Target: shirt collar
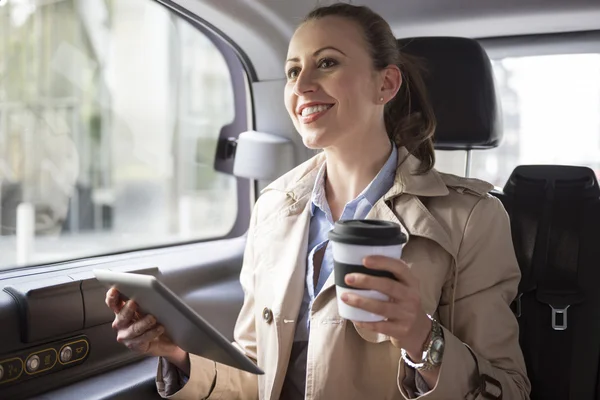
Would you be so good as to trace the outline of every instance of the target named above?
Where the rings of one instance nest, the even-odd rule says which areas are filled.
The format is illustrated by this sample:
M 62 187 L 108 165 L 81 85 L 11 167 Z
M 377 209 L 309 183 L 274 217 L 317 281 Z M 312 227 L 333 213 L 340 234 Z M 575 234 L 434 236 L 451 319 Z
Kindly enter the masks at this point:
M 433 169 L 424 174 L 416 174 L 421 162 L 407 151 L 406 147 L 398 147 L 397 164 L 393 187 L 384 195 L 385 200 L 404 194 L 429 197 L 446 196 L 449 192 L 446 184 L 437 170 Z M 311 193 L 315 186 L 316 182 L 315 178 L 325 162 L 325 154 L 321 152 L 317 155 L 267 186 L 261 193 L 273 190 L 283 192 L 296 202 L 305 199 L 310 199 Z
M 319 208 L 325 212 L 330 209 L 329 208 L 326 198 L 325 189 L 326 163 L 325 161 L 319 169 L 314 185 L 312 192 L 311 201 L 311 215 L 314 215 L 316 208 Z
M 362 192 L 353 200 L 349 204 L 360 201 L 364 197 L 372 207 L 393 185 L 397 165 L 398 151 L 396 146 L 392 145 L 392 151 L 385 164 L 376 176 Z M 311 213 L 313 216 L 317 207 L 327 214 L 330 212 L 328 203 L 326 199 L 325 188 L 326 166 L 326 162 L 324 162 L 319 169 L 312 192 L 311 201 Z

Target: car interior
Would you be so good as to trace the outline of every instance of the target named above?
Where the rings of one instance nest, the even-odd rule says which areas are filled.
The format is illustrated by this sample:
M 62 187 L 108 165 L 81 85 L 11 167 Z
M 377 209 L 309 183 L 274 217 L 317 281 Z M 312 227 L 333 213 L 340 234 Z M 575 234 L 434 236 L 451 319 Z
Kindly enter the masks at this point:
M 93 268 L 155 275 L 229 340 L 244 297 L 239 280 L 251 211 L 263 187 L 316 154 L 304 146 L 283 104 L 287 45 L 296 27 L 311 9 L 334 1 L 235 0 L 0 0 L 0 399 L 159 399 L 155 382 L 157 359 L 135 354 L 117 342 L 111 325 L 115 315 L 104 305 L 106 288 L 94 278 Z M 434 139 L 438 171 L 490 181 L 510 217 L 513 241 L 522 277 L 512 308 L 520 328 L 520 341 L 532 386 L 531 399 L 600 399 L 600 28 L 600 3 L 596 0 L 445 0 L 424 1 L 356 0 L 349 3 L 369 6 L 389 21 L 401 50 L 423 61 L 425 81 L 438 123 Z

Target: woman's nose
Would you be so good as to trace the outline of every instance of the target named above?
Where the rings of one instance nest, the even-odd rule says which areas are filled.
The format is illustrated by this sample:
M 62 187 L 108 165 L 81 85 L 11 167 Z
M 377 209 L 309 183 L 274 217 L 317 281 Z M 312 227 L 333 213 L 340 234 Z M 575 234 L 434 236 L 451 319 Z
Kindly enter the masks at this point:
M 307 93 L 314 92 L 318 89 L 318 85 L 313 73 L 308 70 L 304 70 L 300 72 L 300 73 L 297 79 L 294 87 L 294 91 L 296 95 L 300 96 Z

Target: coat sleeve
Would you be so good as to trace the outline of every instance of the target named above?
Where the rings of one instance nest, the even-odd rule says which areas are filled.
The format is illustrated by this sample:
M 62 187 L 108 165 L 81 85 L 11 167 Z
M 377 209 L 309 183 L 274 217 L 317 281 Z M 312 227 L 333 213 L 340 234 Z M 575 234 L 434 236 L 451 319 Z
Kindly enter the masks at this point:
M 475 400 L 493 398 L 517 400 L 529 400 L 530 386 L 519 341 L 518 323 L 509 306 L 516 295 L 520 276 L 511 237 L 510 225 L 507 213 L 498 199 L 488 196 L 480 200 L 473 209 L 467 221 L 457 259 L 457 280 L 454 305 L 454 333 L 444 327 L 445 351 L 437 383 L 433 389 L 420 396 L 405 386 L 407 367 L 401 359 L 399 368 L 398 383 L 401 392 L 406 399 L 438 400 L 457 399 Z M 450 328 L 451 312 L 449 305 L 440 305 L 439 312 L 441 323 Z M 497 397 L 487 397 L 485 391 Z
M 258 379 L 257 375 L 243 371 L 194 355 L 190 353 L 190 375 L 183 387 L 177 386 L 174 393 L 169 389 L 171 379 L 163 372 L 169 368 L 162 368 L 166 360 L 160 360 L 156 381 L 159 394 L 164 398 L 186 400 L 233 398 L 241 400 L 258 400 Z M 253 246 L 259 200 L 253 212 L 248 233 L 240 279 L 241 284 L 244 294 L 244 301 L 235 326 L 234 335 L 234 345 L 247 356 L 256 362 L 257 356 L 256 335 L 254 315 L 254 282 L 253 278 L 254 260 Z

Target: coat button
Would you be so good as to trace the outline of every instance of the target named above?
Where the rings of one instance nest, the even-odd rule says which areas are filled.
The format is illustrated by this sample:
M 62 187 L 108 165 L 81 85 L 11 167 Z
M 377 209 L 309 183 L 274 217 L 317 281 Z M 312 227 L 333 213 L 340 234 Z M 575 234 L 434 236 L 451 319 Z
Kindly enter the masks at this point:
M 273 318 L 273 314 L 271 310 L 267 307 L 265 307 L 262 314 L 264 320 L 269 324 L 272 322 Z

